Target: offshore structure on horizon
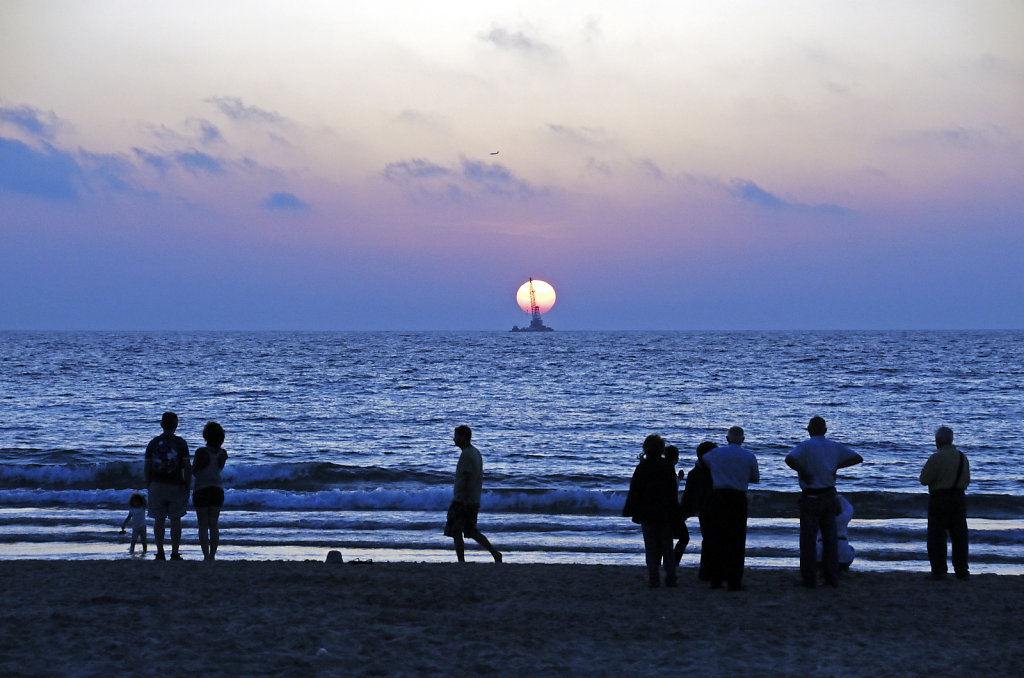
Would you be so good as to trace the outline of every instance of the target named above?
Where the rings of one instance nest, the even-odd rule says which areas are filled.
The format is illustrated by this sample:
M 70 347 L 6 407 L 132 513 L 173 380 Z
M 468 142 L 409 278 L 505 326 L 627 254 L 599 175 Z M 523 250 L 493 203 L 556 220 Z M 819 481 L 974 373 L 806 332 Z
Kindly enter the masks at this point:
M 521 328 L 515 325 L 510 331 L 515 332 L 552 332 L 554 329 L 543 324 L 539 307 L 536 302 L 535 294 L 532 277 L 529 280 L 529 285 L 531 313 L 532 318 L 529 326 Z

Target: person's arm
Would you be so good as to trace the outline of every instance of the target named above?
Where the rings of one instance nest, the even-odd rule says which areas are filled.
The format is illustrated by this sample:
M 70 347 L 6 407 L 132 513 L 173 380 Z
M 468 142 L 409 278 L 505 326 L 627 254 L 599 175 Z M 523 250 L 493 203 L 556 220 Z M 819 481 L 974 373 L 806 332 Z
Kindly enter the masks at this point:
M 121 528 L 121 533 L 124 533 L 126 527 L 132 516 L 131 512 L 130 511 L 127 517 L 126 517 L 122 523 Z
M 748 483 L 759 484 L 759 469 L 756 457 L 751 460 L 750 476 L 748 480 Z
M 208 451 L 205 447 L 197 450 L 193 460 L 191 469 L 193 474 L 197 473 L 208 465 L 210 461 L 210 456 Z
M 836 468 L 843 468 L 855 465 L 863 462 L 862 456 L 844 445 L 841 449 L 845 454 L 838 464 Z
M 935 481 L 937 470 L 937 466 L 934 462 L 934 456 L 931 456 L 926 462 L 920 474 L 919 480 L 921 485 L 929 485 Z
M 228 454 L 225 450 L 221 456 L 220 454 L 218 465 L 220 470 L 223 470 L 224 466 L 225 466 Z
M 192 475 L 191 461 L 186 446 L 184 451 L 185 456 L 182 470 L 185 487 L 191 487 Z
M 144 478 L 147 488 L 151 482 L 152 471 L 151 468 L 151 451 L 148 445 L 147 447 L 144 459 Z

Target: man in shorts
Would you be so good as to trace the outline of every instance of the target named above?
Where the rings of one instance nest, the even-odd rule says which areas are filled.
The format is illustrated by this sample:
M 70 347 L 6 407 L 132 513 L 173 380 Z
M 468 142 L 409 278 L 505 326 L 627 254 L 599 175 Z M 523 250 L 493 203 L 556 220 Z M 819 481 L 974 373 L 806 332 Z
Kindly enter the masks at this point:
M 154 560 L 165 560 L 164 546 L 165 520 L 170 517 L 172 550 L 170 560 L 181 560 L 179 549 L 181 533 L 181 518 L 185 515 L 191 481 L 191 466 L 187 443 L 175 434 L 178 423 L 178 416 L 172 412 L 164 412 L 161 420 L 162 434 L 156 437 L 148 444 L 145 454 L 145 479 L 148 490 L 148 513 L 154 520 L 154 536 L 157 549 Z
M 490 552 L 496 563 L 502 562 L 502 554 L 493 547 L 477 527 L 477 520 L 482 489 L 482 460 L 480 452 L 470 443 L 472 432 L 468 426 L 462 425 L 454 429 L 454 444 L 462 450 L 456 470 L 452 502 L 448 511 L 444 534 L 453 538 L 458 561 L 465 562 L 465 550 L 464 537 L 472 538 Z

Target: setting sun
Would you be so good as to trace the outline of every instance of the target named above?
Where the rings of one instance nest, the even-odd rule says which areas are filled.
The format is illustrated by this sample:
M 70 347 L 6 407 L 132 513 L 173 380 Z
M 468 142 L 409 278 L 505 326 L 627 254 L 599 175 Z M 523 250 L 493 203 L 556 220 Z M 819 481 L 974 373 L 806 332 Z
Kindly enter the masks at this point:
M 536 304 L 540 313 L 544 313 L 551 309 L 555 303 L 556 299 L 555 291 L 549 283 L 534 279 L 532 282 Z M 526 281 L 518 290 L 516 296 L 516 300 L 520 308 L 527 313 L 531 313 L 530 286 L 530 281 Z

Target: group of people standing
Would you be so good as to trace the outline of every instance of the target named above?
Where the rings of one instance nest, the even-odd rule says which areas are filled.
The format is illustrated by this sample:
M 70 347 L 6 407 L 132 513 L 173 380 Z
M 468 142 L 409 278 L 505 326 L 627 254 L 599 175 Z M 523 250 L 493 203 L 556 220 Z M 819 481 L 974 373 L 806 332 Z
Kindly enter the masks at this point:
M 698 577 L 717 589 L 742 590 L 748 510 L 747 486 L 760 480 L 757 457 L 743 446 L 744 430 L 736 425 L 728 430 L 724 447 L 706 440 L 697 447 L 697 463 L 685 477 L 684 491 L 680 500 L 675 465 L 679 452 L 656 434 L 646 437 L 622 513 L 642 526 L 649 586 L 661 586 L 660 568 L 664 567 L 666 587 L 677 586 L 676 569 L 689 538 L 685 520 L 697 515 L 703 539 Z M 796 472 L 801 492 L 799 500 L 800 533 L 799 540 L 801 586 L 816 588 L 819 570 L 828 586 L 838 587 L 840 566 L 839 525 L 849 521 L 853 507 L 836 493 L 836 471 L 863 462 L 863 457 L 848 447 L 826 437 L 826 420 L 815 415 L 807 425 L 808 439 L 793 447 L 784 462 Z M 959 579 L 968 578 L 965 489 L 970 481 L 968 458 L 953 446 L 953 431 L 944 425 L 935 432 L 936 452 L 931 455 L 921 473 L 920 482 L 930 488 L 927 546 L 932 579 L 946 578 L 946 538 L 950 537 L 954 572 Z
M 225 433 L 221 424 L 211 421 L 204 426 L 202 433 L 206 445 L 197 450 L 193 460 L 186 441 L 175 433 L 178 426 L 178 416 L 173 412 L 165 412 L 161 419 L 162 433 L 151 440 L 146 449 L 144 471 L 148 497 L 148 514 L 154 521 L 153 531 L 156 548 L 155 560 L 166 560 L 164 545 L 166 524 L 169 519 L 171 536 L 170 560 L 180 560 L 181 518 L 186 514 L 190 491 L 198 525 L 199 539 L 205 560 L 214 560 L 219 544 L 219 515 L 224 502 L 221 474 L 227 459 L 227 453 L 223 448 Z M 134 554 L 136 541 L 140 540 L 146 553 L 145 516 L 140 509 L 146 508 L 147 500 L 137 493 L 130 499 L 130 511 L 121 528 L 131 520 L 133 528 L 131 550 Z

